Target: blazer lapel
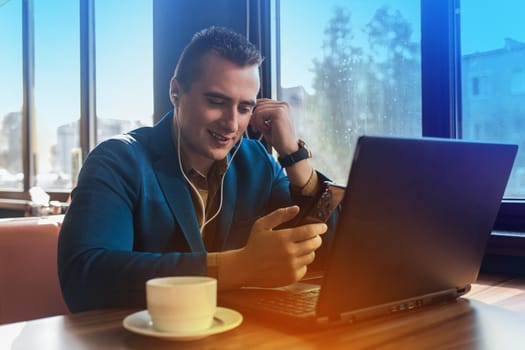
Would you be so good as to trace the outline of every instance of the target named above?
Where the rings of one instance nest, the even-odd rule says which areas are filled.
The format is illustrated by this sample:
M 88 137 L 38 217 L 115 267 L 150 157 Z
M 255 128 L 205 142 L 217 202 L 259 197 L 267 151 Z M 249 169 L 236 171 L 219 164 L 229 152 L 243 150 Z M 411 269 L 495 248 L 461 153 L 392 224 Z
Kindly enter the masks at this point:
M 171 211 L 179 225 L 187 241 L 191 251 L 205 251 L 205 249 L 193 205 L 192 198 L 178 164 L 178 157 L 177 152 L 172 140 L 171 131 L 173 115 L 170 113 L 164 116 L 154 128 L 149 144 L 154 155 L 153 168 L 156 174 L 159 184 Z
M 198 224 L 193 205 L 192 199 L 181 173 L 178 167 L 174 167 L 173 164 L 178 164 L 178 159 L 167 159 L 165 158 L 155 163 L 154 168 L 158 180 L 166 200 L 188 243 L 191 251 L 205 251 L 205 249 Z

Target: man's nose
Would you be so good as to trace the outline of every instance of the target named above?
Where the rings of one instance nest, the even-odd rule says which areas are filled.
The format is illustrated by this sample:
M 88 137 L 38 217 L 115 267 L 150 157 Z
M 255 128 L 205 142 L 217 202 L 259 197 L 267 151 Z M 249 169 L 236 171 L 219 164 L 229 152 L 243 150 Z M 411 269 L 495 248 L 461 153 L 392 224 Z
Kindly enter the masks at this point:
M 223 124 L 226 129 L 231 132 L 235 132 L 238 130 L 238 126 L 239 116 L 240 116 L 239 111 L 235 108 L 231 108 L 226 112 L 223 118 Z

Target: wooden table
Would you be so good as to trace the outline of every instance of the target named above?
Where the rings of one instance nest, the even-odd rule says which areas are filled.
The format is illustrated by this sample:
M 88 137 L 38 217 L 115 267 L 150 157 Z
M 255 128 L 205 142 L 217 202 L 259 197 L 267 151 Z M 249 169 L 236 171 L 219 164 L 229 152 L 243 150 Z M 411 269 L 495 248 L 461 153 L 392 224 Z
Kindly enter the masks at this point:
M 127 331 L 122 326 L 122 318 L 137 310 L 110 310 L 92 311 L 73 315 L 52 317 L 0 326 L 0 349 L 62 349 L 66 350 L 91 349 L 271 349 L 444 349 L 525 349 L 525 278 L 507 278 L 496 276 L 482 276 L 467 295 L 456 301 L 391 317 L 387 319 L 317 331 L 297 332 L 281 330 L 278 325 L 268 325 L 246 316 L 239 327 L 231 331 L 192 342 L 173 342 L 137 335 Z

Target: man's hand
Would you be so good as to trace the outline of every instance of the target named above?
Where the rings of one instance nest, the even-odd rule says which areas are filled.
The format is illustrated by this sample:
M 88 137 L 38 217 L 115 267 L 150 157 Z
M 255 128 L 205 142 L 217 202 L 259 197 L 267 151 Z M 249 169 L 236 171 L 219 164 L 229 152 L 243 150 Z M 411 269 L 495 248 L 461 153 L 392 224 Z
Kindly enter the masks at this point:
M 250 123 L 254 131 L 261 132 L 265 139 L 277 152 L 281 156 L 286 156 L 295 152 L 299 149 L 298 141 L 291 118 L 291 106 L 286 102 L 269 99 L 258 99 L 256 107 L 253 112 Z M 292 166 L 286 168 L 287 175 L 291 183 L 300 188 L 306 184 L 312 173 L 313 169 L 310 165 L 307 159 L 296 163 Z
M 298 149 L 297 140 L 291 118 L 291 106 L 286 102 L 269 99 L 258 99 L 257 104 L 253 112 L 250 123 L 254 131 L 261 132 L 266 140 L 279 154 L 284 155 L 292 153 Z
M 246 246 L 239 250 L 228 252 L 226 256 L 220 258 L 221 262 L 219 269 L 219 283 L 226 287 L 220 280 L 224 277 L 229 281 L 228 285 L 240 285 L 266 287 L 274 287 L 286 285 L 300 280 L 305 274 L 307 270 L 307 265 L 313 262 L 315 257 L 315 250 L 321 246 L 322 241 L 319 235 L 324 234 L 327 229 L 326 223 L 310 224 L 293 228 L 273 230 L 279 225 L 295 217 L 299 211 L 299 207 L 293 206 L 279 209 L 257 220 L 253 226 Z M 237 283 L 232 283 L 234 278 Z

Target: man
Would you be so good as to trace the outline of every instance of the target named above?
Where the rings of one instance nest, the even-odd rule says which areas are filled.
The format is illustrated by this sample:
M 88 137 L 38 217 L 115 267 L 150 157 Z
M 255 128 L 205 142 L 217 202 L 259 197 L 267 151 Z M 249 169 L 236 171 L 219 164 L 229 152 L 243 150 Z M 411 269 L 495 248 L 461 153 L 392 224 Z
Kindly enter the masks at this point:
M 311 168 L 303 142 L 298 142 L 289 117 L 290 107 L 286 103 L 265 99 L 258 100 L 260 53 L 242 36 L 223 28 L 212 27 L 196 34 L 181 56 L 170 85 L 170 96 L 174 109 L 154 126 L 142 128 L 103 142 L 90 153 L 83 166 L 60 232 L 58 258 L 59 276 L 65 300 L 72 312 L 98 308 L 145 305 L 145 282 L 152 277 L 175 275 L 209 275 L 217 277 L 219 291 L 244 286 L 282 286 L 303 278 L 321 243 L 320 235 L 327 231 L 327 224 L 310 224 L 288 229 L 275 229 L 281 224 L 295 217 L 299 210 L 295 204 L 316 194 L 324 177 Z M 275 148 L 286 171 L 276 162 L 259 141 L 242 138 L 249 124 Z

